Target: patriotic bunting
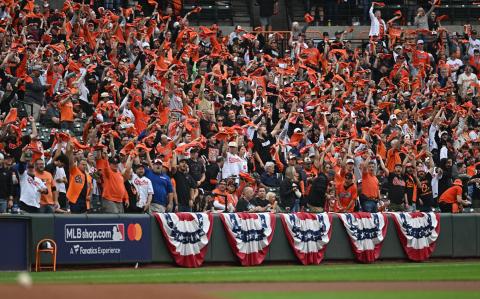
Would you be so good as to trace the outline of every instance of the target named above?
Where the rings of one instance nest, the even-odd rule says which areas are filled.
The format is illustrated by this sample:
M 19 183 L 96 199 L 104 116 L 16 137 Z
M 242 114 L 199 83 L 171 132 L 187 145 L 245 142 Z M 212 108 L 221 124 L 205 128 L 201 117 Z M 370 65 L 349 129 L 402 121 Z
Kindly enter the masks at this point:
M 388 221 L 387 216 L 381 213 L 372 213 L 358 212 L 356 213 L 352 213 L 338 214 L 344 225 L 347 233 L 350 239 L 351 245 L 357 260 L 366 263 L 371 263 L 379 258 L 382 244 L 386 234 Z
M 332 229 L 332 218 L 331 214 L 323 213 L 319 214 L 303 213 L 297 213 L 293 214 L 281 214 L 281 218 L 286 236 L 295 254 L 302 264 L 306 265 L 313 264 L 320 264 L 324 256 L 325 251 L 330 240 Z
M 260 213 L 256 214 L 250 213 L 227 213 L 223 214 L 219 214 L 224 225 L 228 240 L 233 251 L 239 259 L 242 266 L 260 265 L 264 260 L 271 242 L 275 228 L 275 215 L 270 213 Z
M 213 226 L 213 218 L 212 214 L 200 213 L 154 213 L 165 239 L 169 250 L 176 264 L 180 266 L 189 268 L 200 267 L 203 263 Z
M 413 213 L 391 213 L 393 217 L 400 241 L 406 254 L 410 260 L 417 261 L 423 261 L 428 259 L 435 249 L 437 239 L 440 232 L 440 214 L 430 213 L 415 212 Z

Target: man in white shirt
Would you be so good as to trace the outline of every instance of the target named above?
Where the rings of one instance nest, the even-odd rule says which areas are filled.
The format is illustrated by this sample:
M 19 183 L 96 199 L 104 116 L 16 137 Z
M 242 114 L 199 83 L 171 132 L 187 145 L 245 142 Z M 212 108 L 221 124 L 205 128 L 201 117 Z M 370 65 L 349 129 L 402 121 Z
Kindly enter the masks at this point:
M 145 170 L 144 165 L 140 164 L 136 166 L 135 173 L 132 173 L 131 182 L 135 188 L 137 192 L 137 199 L 136 206 L 139 210 L 144 212 L 149 210 L 152 199 L 154 192 L 152 183 L 150 179 L 145 176 Z
M 222 169 L 222 178 L 225 179 L 230 177 L 231 176 L 238 176 L 241 170 L 242 164 L 242 160 L 238 155 L 238 144 L 233 141 L 228 143 L 228 150 L 225 157 L 226 158 Z
M 468 65 L 468 66 L 465 67 L 465 72 L 458 76 L 458 79 L 457 84 L 459 88 L 459 93 L 462 98 L 465 98 L 469 90 L 474 90 L 474 88 L 472 88 L 472 84 L 478 84 L 478 79 L 476 75 L 471 71 L 473 71 L 472 67 Z
M 381 17 L 381 11 L 377 10 L 374 13 L 374 3 L 376 2 L 372 2 L 372 5 L 369 11 L 370 18 L 371 20 L 371 24 L 369 33 L 369 37 L 377 36 L 381 40 L 387 31 L 387 26 L 385 22 Z
M 447 65 L 449 65 L 451 73 L 451 77 L 454 82 L 458 81 L 457 80 L 457 72 L 459 69 L 459 68 L 463 66 L 463 61 L 455 57 L 455 52 L 452 52 L 447 60 Z
M 56 188 L 58 192 L 58 200 L 61 209 L 67 210 L 67 203 L 68 201 L 66 195 L 66 183 L 68 183 L 68 181 L 64 168 L 65 163 L 66 165 L 66 161 L 61 157 L 65 156 L 61 156 L 54 160 L 55 170 L 55 174 L 54 178 L 56 186 Z
M 474 54 L 474 50 L 476 49 L 480 50 L 480 39 L 477 38 L 477 31 L 473 29 L 469 38 L 468 51 L 469 56 L 471 56 Z
M 41 193 L 46 194 L 48 193 L 47 187 L 41 179 L 35 176 L 35 172 L 34 165 L 30 163 L 27 164 L 27 160 L 31 159 L 32 151 L 28 150 L 22 152 L 22 157 L 21 155 L 20 161 L 17 165 L 17 170 L 19 175 L 20 191 L 20 209 L 28 213 L 39 213 Z

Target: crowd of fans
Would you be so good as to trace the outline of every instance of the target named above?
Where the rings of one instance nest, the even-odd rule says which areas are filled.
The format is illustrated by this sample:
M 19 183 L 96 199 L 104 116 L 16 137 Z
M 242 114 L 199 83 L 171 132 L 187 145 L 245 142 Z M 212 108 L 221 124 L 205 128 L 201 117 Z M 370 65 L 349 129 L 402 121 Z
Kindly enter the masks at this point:
M 30 1 L 9 0 L 0 5 L 0 107 L 2 114 L 0 168 L 0 213 L 17 209 L 27 212 L 84 213 L 88 211 L 111 213 L 134 213 L 175 211 L 282 212 L 425 211 L 460 212 L 480 198 L 480 107 L 479 103 L 480 41 L 472 27 L 461 34 L 447 31 L 439 26 L 434 33 L 427 28 L 418 28 L 413 41 L 405 39 L 406 31 L 395 25 L 396 17 L 385 23 L 372 4 L 370 41 L 358 47 L 343 38 L 350 28 L 330 38 L 326 32 L 318 43 L 305 36 L 306 27 L 294 22 L 290 37 L 264 31 L 261 27 L 247 33 L 238 25 L 230 35 L 223 35 L 217 26 L 193 28 L 189 24 L 189 15 L 200 12 L 198 8 L 180 17 L 169 7 L 161 9 L 152 0 L 153 14 L 145 15 L 141 6 L 111 10 L 101 8 L 94 10 L 87 4 L 66 1 L 62 10 L 54 10 L 45 2 L 39 6 Z M 286 50 L 278 43 L 286 38 L 290 38 Z M 80 123 L 83 134 L 75 135 L 75 126 Z M 48 127 L 49 138 L 39 136 Z M 307 14 L 305 18 L 307 25 L 313 19 Z M 25 108 L 28 118 L 19 114 Z

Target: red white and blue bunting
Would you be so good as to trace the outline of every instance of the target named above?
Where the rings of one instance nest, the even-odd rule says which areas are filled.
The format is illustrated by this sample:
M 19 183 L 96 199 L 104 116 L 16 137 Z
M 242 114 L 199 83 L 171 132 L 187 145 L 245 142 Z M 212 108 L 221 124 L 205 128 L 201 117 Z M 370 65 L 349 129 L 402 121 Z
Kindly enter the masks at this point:
M 361 262 L 367 263 L 371 263 L 379 258 L 383 242 L 386 235 L 388 220 L 386 214 L 378 213 L 372 213 L 359 212 L 355 213 L 337 214 L 343 223 L 350 240 L 356 259 Z
M 440 215 L 432 212 L 429 213 L 416 212 L 412 213 L 392 213 L 399 238 L 403 248 L 408 258 L 414 261 L 423 261 L 428 259 L 435 249 L 437 239 L 440 232 Z
M 306 265 L 313 264 L 320 264 L 324 256 L 325 251 L 330 240 L 332 229 L 332 215 L 325 213 L 318 214 L 304 213 L 295 213 L 293 214 L 281 214 L 281 218 L 285 233 L 293 251 L 302 264 Z
M 260 265 L 264 260 L 271 242 L 275 228 L 275 215 L 270 213 L 226 213 L 224 214 L 219 214 L 224 225 L 228 240 L 234 253 L 239 259 L 242 266 Z
M 192 268 L 196 267 L 200 267 L 203 263 L 206 252 L 212 231 L 213 223 L 213 218 L 212 214 L 200 213 L 154 213 L 164 236 L 169 250 L 176 264 L 180 266 Z

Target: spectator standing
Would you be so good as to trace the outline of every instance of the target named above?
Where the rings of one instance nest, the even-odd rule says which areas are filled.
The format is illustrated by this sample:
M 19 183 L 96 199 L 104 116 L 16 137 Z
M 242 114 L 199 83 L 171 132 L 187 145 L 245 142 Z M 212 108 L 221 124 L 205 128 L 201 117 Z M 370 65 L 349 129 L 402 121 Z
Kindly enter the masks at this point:
M 3 186 L 0 189 L 0 214 L 5 212 L 13 206 L 13 202 L 14 196 L 13 189 L 12 172 L 7 166 L 6 168 L 5 162 L 4 155 L 0 153 L 0 186 Z
M 106 151 L 97 151 L 97 167 L 101 173 L 103 191 L 102 192 L 102 208 L 105 213 L 111 213 L 115 214 L 124 213 L 124 204 L 128 209 L 129 204 L 127 191 L 124 184 L 124 179 L 122 173 L 117 169 L 120 162 L 119 158 L 115 156 L 108 158 Z
M 33 116 L 35 120 L 39 120 L 40 109 L 45 103 L 45 91 L 51 86 L 48 84 L 43 84 L 40 77 L 43 69 L 40 65 L 36 65 L 32 67 L 31 74 L 32 81 L 26 83 L 25 96 L 24 98 L 26 103 L 32 104 L 32 111 L 31 116 Z
M 90 206 L 92 190 L 92 178 L 88 172 L 88 164 L 86 159 L 82 158 L 77 161 L 75 161 L 73 153 L 73 146 L 71 142 L 68 142 L 66 152 L 69 163 L 69 182 L 66 196 L 68 200 L 70 212 L 72 213 L 79 214 L 86 213 Z
M 167 174 L 168 169 L 164 163 L 161 159 L 155 159 L 152 164 L 149 156 L 147 153 L 147 160 L 149 164 L 150 168 L 145 168 L 145 176 L 151 181 L 153 189 L 153 195 L 149 210 L 150 213 L 157 212 L 176 212 L 178 208 L 178 202 L 174 202 L 173 193 L 173 188 L 172 183 L 170 178 Z M 174 205 L 175 203 L 175 211 L 174 209 Z
M 41 179 L 35 176 L 35 169 L 33 164 L 29 163 L 31 159 L 32 155 L 32 150 L 24 150 L 17 165 L 17 170 L 19 175 L 20 193 L 20 209 L 28 213 L 38 213 L 40 210 L 40 202 L 42 194 L 47 194 L 48 192 L 47 186 L 45 185 Z
M 35 177 L 39 178 L 44 183 L 47 188 L 47 192 L 41 194 L 41 198 L 40 202 L 41 206 L 39 212 L 42 213 L 54 213 L 60 206 L 58 202 L 58 193 L 56 187 L 56 183 L 51 173 L 45 170 L 45 163 L 42 159 L 38 159 L 34 162 L 35 168 Z

